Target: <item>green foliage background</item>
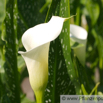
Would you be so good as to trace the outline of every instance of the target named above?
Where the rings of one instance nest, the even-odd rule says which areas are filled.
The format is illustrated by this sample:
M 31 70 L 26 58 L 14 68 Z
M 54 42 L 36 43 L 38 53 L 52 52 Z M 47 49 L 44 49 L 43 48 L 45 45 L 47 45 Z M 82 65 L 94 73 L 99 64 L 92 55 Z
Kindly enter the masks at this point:
M 48 100 L 48 103 L 60 103 L 60 95 L 65 94 L 93 94 L 98 95 L 101 91 L 103 94 L 103 0 L 41 0 L 43 1 L 37 0 L 0 0 L 0 103 L 30 103 L 35 102 L 26 98 L 25 94 L 21 91 L 20 85 L 25 77 L 28 77 L 28 73 L 24 61 L 21 56 L 21 55 L 18 54 L 18 50 L 22 50 L 25 51 L 25 50 L 22 45 L 21 41 L 21 37 L 24 32 L 25 31 L 29 28 L 34 26 L 40 23 L 47 22 L 49 21 L 53 14 L 62 17 L 68 17 L 77 13 L 77 16 L 74 17 L 64 24 L 62 31 L 60 35 L 55 41 L 51 42 L 50 46 L 49 57 L 49 79 L 47 87 L 45 91 L 44 99 L 44 103 Z M 86 60 L 85 67 L 82 66 L 78 60 L 74 55 L 74 53 L 70 46 L 70 40 L 69 35 L 70 31 L 69 26 L 70 28 L 70 23 L 78 25 L 84 27 L 88 32 L 87 44 L 86 51 Z M 95 72 L 96 74 L 98 70 L 99 75 L 99 79 L 97 81 L 96 79 Z M 84 18 L 86 21 L 84 25 L 83 23 Z M 95 84 L 99 82 L 101 83 L 98 85 Z M 70 64 L 67 63 L 69 62 Z

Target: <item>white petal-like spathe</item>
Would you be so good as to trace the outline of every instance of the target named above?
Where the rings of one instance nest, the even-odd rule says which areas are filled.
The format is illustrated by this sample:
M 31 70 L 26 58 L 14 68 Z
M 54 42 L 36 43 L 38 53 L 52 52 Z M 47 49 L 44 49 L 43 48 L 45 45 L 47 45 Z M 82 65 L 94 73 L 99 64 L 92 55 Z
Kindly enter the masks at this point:
M 41 91 L 44 90 L 48 80 L 48 59 L 49 45 L 50 41 L 51 41 L 57 38 L 61 31 L 63 26 L 63 21 L 64 23 L 65 18 L 62 18 L 57 16 L 53 16 L 49 22 L 47 23 L 40 24 L 29 29 L 23 34 L 22 38 L 22 42 L 26 50 L 26 52 L 19 51 L 20 55 L 21 54 L 25 61 L 28 69 L 30 82 L 31 86 L 35 93 L 41 90 Z
M 74 49 L 74 52 L 78 58 L 82 65 L 85 65 L 85 61 L 86 49 L 87 35 L 88 35 L 86 30 L 79 26 L 71 24 L 70 27 L 70 38 L 71 38 L 75 41 L 79 43 L 81 43 L 85 46 L 79 47 Z

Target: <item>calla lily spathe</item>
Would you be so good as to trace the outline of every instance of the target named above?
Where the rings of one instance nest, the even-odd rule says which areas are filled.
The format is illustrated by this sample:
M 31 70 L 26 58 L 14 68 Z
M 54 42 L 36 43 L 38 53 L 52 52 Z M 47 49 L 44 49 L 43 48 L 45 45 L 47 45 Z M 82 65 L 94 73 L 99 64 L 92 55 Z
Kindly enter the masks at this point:
M 75 48 L 74 47 L 74 52 L 81 63 L 83 65 L 85 65 L 85 61 L 86 49 L 87 35 L 87 31 L 81 27 L 76 25 L 71 24 L 70 27 L 70 38 L 74 40 L 74 41 L 79 43 L 82 44 L 83 44 L 83 46 Z
M 26 51 L 26 52 L 19 51 L 20 55 L 21 54 L 25 61 L 28 69 L 29 74 L 29 78 L 32 89 L 33 89 L 36 96 L 36 99 L 37 103 L 42 103 L 42 99 L 43 93 L 47 84 L 48 78 L 48 57 L 49 47 L 50 41 L 51 41 L 57 38 L 61 31 L 63 26 L 63 22 L 67 19 L 70 19 L 68 18 L 63 18 L 56 16 L 52 16 L 52 17 L 48 23 L 46 23 L 40 24 L 34 27 L 29 29 L 23 34 L 22 39 L 23 46 L 25 47 Z

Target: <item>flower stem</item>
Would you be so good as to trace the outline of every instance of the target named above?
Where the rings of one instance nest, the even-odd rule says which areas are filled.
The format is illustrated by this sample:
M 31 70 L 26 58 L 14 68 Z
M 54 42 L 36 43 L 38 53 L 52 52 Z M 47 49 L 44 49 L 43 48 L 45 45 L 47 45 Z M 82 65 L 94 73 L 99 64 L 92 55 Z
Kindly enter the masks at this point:
M 36 103 L 43 103 L 43 99 L 44 91 L 40 90 L 42 91 L 39 91 L 35 92 L 36 98 Z

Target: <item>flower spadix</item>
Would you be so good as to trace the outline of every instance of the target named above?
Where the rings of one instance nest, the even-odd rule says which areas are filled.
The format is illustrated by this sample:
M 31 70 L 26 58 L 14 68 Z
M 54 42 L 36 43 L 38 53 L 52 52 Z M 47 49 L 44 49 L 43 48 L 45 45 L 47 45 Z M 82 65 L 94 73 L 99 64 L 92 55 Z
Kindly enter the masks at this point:
M 63 22 L 64 22 L 66 18 L 62 18 L 57 16 L 52 16 L 52 17 L 48 23 L 45 23 L 37 25 L 29 29 L 23 34 L 22 39 L 23 46 L 25 47 L 26 51 L 26 52 L 19 51 L 19 52 L 22 56 L 24 59 L 28 69 L 29 74 L 29 78 L 32 89 L 33 89 L 36 96 L 36 100 L 38 103 L 42 103 L 42 99 L 43 93 L 47 84 L 48 78 L 48 59 L 49 45 L 50 41 L 51 41 L 57 38 L 61 31 L 63 26 Z
M 83 65 L 85 65 L 85 61 L 86 47 L 87 35 L 87 31 L 81 27 L 76 25 L 71 24 L 70 27 L 70 38 L 74 40 L 74 41 L 79 43 L 84 45 L 76 48 L 74 48 L 74 52 L 81 63 Z

